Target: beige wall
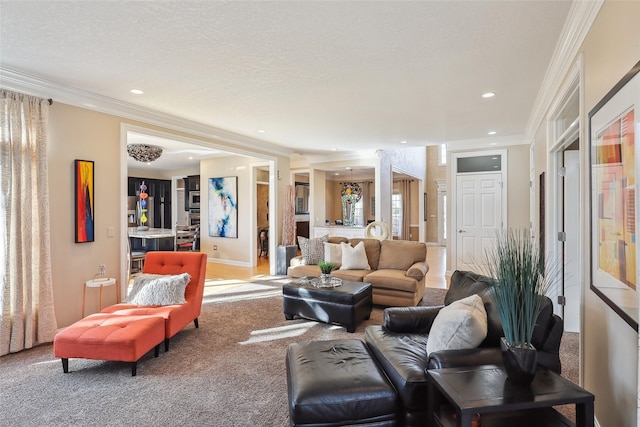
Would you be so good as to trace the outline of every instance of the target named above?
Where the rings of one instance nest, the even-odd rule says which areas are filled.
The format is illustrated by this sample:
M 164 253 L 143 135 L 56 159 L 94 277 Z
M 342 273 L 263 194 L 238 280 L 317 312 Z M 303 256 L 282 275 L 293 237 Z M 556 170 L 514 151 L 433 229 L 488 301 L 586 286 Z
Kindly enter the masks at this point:
M 120 279 L 125 266 L 120 264 L 123 256 L 121 249 L 126 241 L 125 219 L 122 213 L 122 192 L 126 190 L 125 183 L 127 172 L 121 162 L 121 125 L 125 123 L 199 140 L 219 147 L 232 145 L 209 139 L 173 131 L 111 115 L 54 102 L 49 113 L 48 169 L 50 186 L 51 247 L 54 301 L 58 326 L 64 327 L 81 318 L 83 283 L 94 276 L 100 264 L 105 264 L 109 275 Z M 91 243 L 74 243 L 73 190 L 73 159 L 95 160 L 95 241 Z M 98 310 L 98 289 L 88 289 L 86 312 L 90 313 Z M 289 177 L 289 158 L 276 157 L 277 165 L 283 177 Z M 289 180 L 277 180 L 277 198 L 279 202 L 283 200 L 284 187 Z M 105 288 L 104 293 L 104 305 L 111 304 L 115 300 L 111 289 Z M 276 233 L 271 230 L 270 235 L 279 238 L 281 227 L 276 218 Z M 276 214 L 283 209 L 275 207 Z
M 638 334 L 589 289 L 590 276 L 589 173 L 588 153 L 589 141 L 580 141 L 581 170 L 582 204 L 581 208 L 585 215 L 585 223 L 582 232 L 584 238 L 582 255 L 584 304 L 582 308 L 582 346 L 581 353 L 582 385 L 595 395 L 595 413 L 600 426 L 637 426 L 638 358 Z M 583 94 L 584 108 L 581 112 L 582 135 L 588 138 L 588 113 L 604 96 L 631 68 L 640 58 L 640 2 L 605 1 L 579 52 L 584 62 L 583 74 L 584 80 Z M 538 180 L 541 173 L 546 172 L 547 198 L 549 194 L 549 177 L 552 172 L 547 170 L 547 155 L 546 122 L 542 122 L 535 134 L 536 195 L 534 200 L 539 200 Z M 534 224 L 538 224 L 538 208 L 536 206 Z M 548 228 L 551 218 L 546 218 Z M 564 84 L 570 79 L 567 74 Z
M 438 163 L 440 146 L 429 146 L 427 149 L 427 176 L 425 184 L 425 190 L 427 194 L 427 209 L 426 236 L 426 242 L 438 242 L 438 196 L 437 192 L 438 186 L 436 180 L 444 180 L 446 177 L 446 165 L 440 166 Z
M 257 239 L 257 220 L 256 227 L 249 227 L 256 215 L 257 209 L 252 209 L 253 204 L 250 198 L 256 194 L 252 191 L 256 183 L 251 181 L 251 165 L 261 161 L 260 159 L 237 156 L 231 156 L 201 161 L 200 169 L 201 187 L 201 252 L 205 252 L 210 260 L 218 260 L 239 265 L 249 266 L 251 252 L 246 251 L 252 237 Z M 209 198 L 209 178 L 220 177 L 233 177 L 237 177 L 237 234 L 238 238 L 210 237 L 208 204 Z M 216 246 L 217 250 L 212 249 Z
M 507 220 L 509 228 L 528 229 L 530 226 L 530 217 L 529 154 L 529 146 L 525 145 L 517 145 L 508 147 L 507 191 L 508 203 L 507 210 Z
M 584 346 L 583 351 L 584 386 L 595 393 L 596 416 L 601 426 L 637 426 L 638 358 L 638 334 L 597 297 L 588 287 L 590 275 L 589 266 L 589 252 L 585 251 L 583 261 L 585 268 Z M 640 2 L 626 2 L 606 1 L 584 42 L 581 50 L 584 54 L 584 117 L 602 98 L 631 68 L 640 58 Z M 586 150 L 582 150 L 583 170 L 588 171 Z M 583 200 L 585 212 L 588 212 L 588 193 L 585 189 Z M 588 172 L 583 174 L 583 188 L 589 189 Z M 585 236 L 590 236 L 588 220 L 583 231 Z M 582 123 L 587 136 L 588 123 Z M 588 237 L 585 242 L 585 247 L 591 247 Z

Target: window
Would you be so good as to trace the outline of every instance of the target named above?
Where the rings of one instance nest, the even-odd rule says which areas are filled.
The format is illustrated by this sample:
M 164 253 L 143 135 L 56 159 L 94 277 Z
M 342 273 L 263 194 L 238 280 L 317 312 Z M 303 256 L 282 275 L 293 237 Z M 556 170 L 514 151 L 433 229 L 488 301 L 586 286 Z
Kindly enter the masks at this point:
M 359 201 L 356 204 L 354 210 L 354 225 L 358 225 L 360 226 L 364 225 L 364 197 L 361 197 Z
M 400 231 L 402 228 L 402 220 L 403 216 L 402 211 L 402 197 L 400 193 L 394 193 L 392 196 L 392 235 L 396 237 L 400 236 Z
M 447 161 L 447 151 L 446 144 L 442 142 L 439 147 L 438 166 L 442 166 L 446 165 Z

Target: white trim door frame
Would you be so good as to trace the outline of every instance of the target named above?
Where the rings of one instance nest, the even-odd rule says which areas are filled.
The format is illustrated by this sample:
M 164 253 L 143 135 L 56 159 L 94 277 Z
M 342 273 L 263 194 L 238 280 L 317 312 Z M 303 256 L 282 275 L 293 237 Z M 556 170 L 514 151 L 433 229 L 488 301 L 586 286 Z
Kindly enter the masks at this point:
M 457 202 L 458 198 L 457 179 L 459 175 L 466 175 L 458 173 L 458 159 L 470 157 L 497 155 L 501 155 L 501 164 L 500 171 L 502 184 L 500 201 L 501 223 L 501 228 L 505 229 L 508 225 L 507 216 L 507 187 L 506 182 L 508 162 L 507 159 L 508 151 L 504 149 L 497 150 L 472 151 L 458 152 L 453 152 L 451 156 L 450 178 L 451 186 L 451 199 L 450 203 L 451 209 L 451 214 L 449 215 L 450 223 L 448 227 L 448 236 L 452 237 L 446 240 L 450 241 L 452 260 L 451 267 L 453 271 L 459 268 L 465 269 L 463 260 L 458 259 L 459 244 L 456 237 L 458 230 L 463 229 L 462 224 L 458 224 L 458 209 Z M 496 172 L 486 172 L 490 174 Z

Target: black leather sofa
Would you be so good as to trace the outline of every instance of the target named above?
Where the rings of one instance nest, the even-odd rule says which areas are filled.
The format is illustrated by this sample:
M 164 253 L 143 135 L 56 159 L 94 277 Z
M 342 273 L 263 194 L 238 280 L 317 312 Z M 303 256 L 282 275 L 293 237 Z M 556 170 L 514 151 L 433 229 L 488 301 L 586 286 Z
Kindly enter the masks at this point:
M 412 426 L 427 426 L 427 387 L 425 369 L 471 366 L 503 363 L 499 341 L 503 334 L 500 318 L 493 297 L 490 278 L 468 271 L 455 271 L 451 278 L 450 287 L 444 299 L 445 305 L 473 294 L 479 294 L 482 298 L 487 312 L 488 324 L 488 335 L 478 348 L 459 350 L 447 350 L 426 354 L 426 344 L 432 323 L 442 306 L 432 307 L 421 306 L 387 308 L 384 312 L 383 325 L 375 325 L 365 328 L 365 341 L 375 358 L 386 374 L 398 393 L 398 417 L 399 425 Z M 563 319 L 553 314 L 552 301 L 545 297 L 545 302 L 536 324 L 532 343 L 538 351 L 538 365 L 560 374 L 561 368 L 559 349 L 563 331 Z

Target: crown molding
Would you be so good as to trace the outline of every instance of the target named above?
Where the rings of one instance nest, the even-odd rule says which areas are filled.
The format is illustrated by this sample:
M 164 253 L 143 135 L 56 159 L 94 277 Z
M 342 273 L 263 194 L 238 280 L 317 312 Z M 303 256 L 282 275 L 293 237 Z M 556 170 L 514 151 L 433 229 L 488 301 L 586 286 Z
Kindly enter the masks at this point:
M 211 139 L 244 148 L 251 152 L 289 157 L 293 154 L 293 150 L 271 143 L 168 114 L 135 105 L 51 81 L 4 67 L 0 67 L 0 87 L 30 95 L 46 98 L 51 98 L 57 102 L 137 121 L 195 136 Z
M 587 1 L 574 1 L 553 54 L 552 59 L 548 67 L 527 125 L 526 132 L 528 140 L 533 140 L 536 131 L 542 122 L 569 70 L 574 64 L 580 48 L 600 10 L 605 0 L 591 0 Z
M 530 140 L 524 135 L 515 135 L 511 136 L 507 136 L 484 138 L 461 140 L 451 141 L 447 142 L 447 151 L 456 151 L 472 149 L 475 150 L 488 150 L 497 149 L 501 147 L 529 144 Z

